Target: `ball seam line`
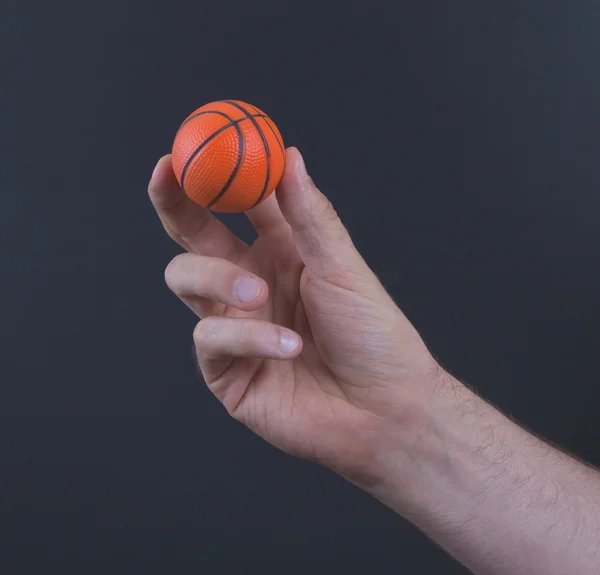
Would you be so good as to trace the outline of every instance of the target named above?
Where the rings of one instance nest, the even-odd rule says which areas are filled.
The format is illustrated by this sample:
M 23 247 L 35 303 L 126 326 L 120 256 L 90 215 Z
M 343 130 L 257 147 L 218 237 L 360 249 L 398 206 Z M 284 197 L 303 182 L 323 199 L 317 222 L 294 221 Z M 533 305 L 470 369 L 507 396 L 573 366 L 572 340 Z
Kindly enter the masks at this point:
M 247 110 L 235 101 L 229 100 L 223 100 L 222 102 L 229 104 L 245 113 L 246 115 L 251 121 L 259 134 L 265 149 L 266 157 L 266 180 L 262 191 L 256 202 L 251 207 L 257 206 L 262 200 L 267 190 L 270 178 L 270 159 L 271 155 L 269 146 L 265 136 L 254 116 Z
M 245 141 L 238 123 L 234 125 L 238 135 L 238 155 L 236 164 L 228 180 L 221 190 L 207 206 L 208 209 L 215 205 L 225 194 L 233 182 L 241 166 L 245 150 Z
M 275 138 L 279 147 L 285 156 L 285 151 L 282 140 L 280 140 L 280 136 L 278 136 L 271 124 L 272 120 L 265 114 L 261 114 L 258 109 L 254 105 L 248 104 L 254 111 L 257 115 L 254 117 L 262 117 L 265 121 L 268 127 L 269 127 Z
M 220 111 L 214 110 L 206 110 L 197 113 L 191 116 L 185 120 L 177 130 L 176 135 L 180 132 L 183 127 L 191 121 L 200 116 L 210 114 L 216 114 L 226 118 L 231 121 L 234 119 L 224 113 Z M 258 113 L 253 117 L 258 117 L 267 118 L 266 114 Z
M 177 131 L 176 136 L 181 130 L 187 124 L 194 119 L 200 116 L 208 114 L 217 114 L 231 121 L 233 120 L 231 117 L 224 113 L 219 111 L 203 111 L 195 114 L 186 119 L 181 125 Z
M 193 161 L 204 147 L 227 129 L 249 119 L 254 120 L 253 117 L 246 117 L 233 120 L 224 114 L 219 112 L 219 114 L 224 116 L 231 120 L 230 123 L 226 124 L 218 129 L 205 139 L 191 154 L 182 169 L 180 185 L 185 192 L 185 178 L 192 161 Z

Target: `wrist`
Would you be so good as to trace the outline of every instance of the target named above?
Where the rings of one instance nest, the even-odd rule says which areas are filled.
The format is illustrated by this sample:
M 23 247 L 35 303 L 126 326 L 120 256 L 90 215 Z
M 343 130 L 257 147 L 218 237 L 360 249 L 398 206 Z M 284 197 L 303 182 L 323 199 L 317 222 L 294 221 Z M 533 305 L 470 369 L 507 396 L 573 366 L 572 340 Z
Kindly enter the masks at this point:
M 412 398 L 398 397 L 392 414 L 378 439 L 378 448 L 374 463 L 376 481 L 364 488 L 398 512 L 410 518 L 415 515 L 435 513 L 434 508 L 446 506 L 449 501 L 480 489 L 480 459 L 490 457 L 503 457 L 498 453 L 493 455 L 483 452 L 480 440 L 483 427 L 488 427 L 490 433 L 497 432 L 503 428 L 498 425 L 503 416 L 477 396 L 461 383 L 441 369 L 437 369 L 432 377 L 415 387 L 419 390 L 410 394 Z M 479 430 L 475 434 L 475 426 L 479 426 Z M 490 445 L 490 450 L 498 448 Z

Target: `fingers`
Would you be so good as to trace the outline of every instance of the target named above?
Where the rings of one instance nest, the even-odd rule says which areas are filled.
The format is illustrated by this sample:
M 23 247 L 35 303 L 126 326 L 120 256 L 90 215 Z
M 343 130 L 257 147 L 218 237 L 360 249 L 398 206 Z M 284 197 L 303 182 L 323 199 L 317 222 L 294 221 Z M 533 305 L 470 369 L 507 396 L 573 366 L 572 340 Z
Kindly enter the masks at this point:
M 207 360 L 217 360 L 239 358 L 283 359 L 289 359 L 297 356 L 301 350 L 301 338 L 293 331 L 266 321 L 250 318 L 212 317 L 202 320 L 197 326 L 194 333 L 194 340 L 200 362 Z
M 276 194 L 272 194 L 265 201 L 258 206 L 247 211 L 246 214 L 258 233 L 263 235 L 268 233 L 289 226 L 282 214 L 276 198 Z
M 366 271 L 366 265 L 354 246 L 346 229 L 340 220 L 330 202 L 315 186 L 312 180 L 308 175 L 302 157 L 297 149 L 291 147 L 286 154 L 286 165 L 283 177 L 277 192 L 277 197 L 282 214 L 293 230 L 297 248 L 300 256 L 307 267 L 317 274 L 327 275 L 333 271 Z
M 264 280 L 229 261 L 224 259 L 190 254 L 180 254 L 170 263 L 165 272 L 165 280 L 170 289 L 180 298 L 190 300 L 198 299 L 215 301 L 245 311 L 254 311 L 263 306 L 268 297 L 268 286 Z
M 194 330 L 194 335 L 198 364 L 206 382 L 214 393 L 222 402 L 230 413 L 234 413 L 254 376 L 260 368 L 262 359 L 283 360 L 296 358 L 302 351 L 302 339 L 293 331 L 266 321 L 250 318 L 210 317 L 201 321 Z
M 179 186 L 172 168 L 171 156 L 167 155 L 158 162 L 149 185 L 149 194 L 152 202 L 169 236 L 189 252 L 232 259 L 237 259 L 247 248 L 246 244 L 238 238 L 207 209 L 202 207 L 191 200 Z
M 211 385 L 214 393 L 225 403 L 228 396 L 237 398 L 232 404 L 238 404 L 243 391 L 234 389 L 238 383 L 245 389 L 249 382 L 244 381 L 253 370 L 248 362 L 259 359 L 285 360 L 294 358 L 299 355 L 302 349 L 302 340 L 295 332 L 269 322 L 252 318 L 237 318 L 213 316 L 202 320 L 197 326 L 194 332 L 194 338 L 199 366 L 206 382 Z M 233 365 L 237 365 L 242 370 L 238 373 L 229 373 Z

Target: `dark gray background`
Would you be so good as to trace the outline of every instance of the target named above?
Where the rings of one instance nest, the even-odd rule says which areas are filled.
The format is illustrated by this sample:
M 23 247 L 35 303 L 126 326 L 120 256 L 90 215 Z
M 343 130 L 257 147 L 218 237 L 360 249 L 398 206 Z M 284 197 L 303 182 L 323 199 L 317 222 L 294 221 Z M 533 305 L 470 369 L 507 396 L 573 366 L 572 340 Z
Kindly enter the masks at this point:
M 191 352 L 195 318 L 165 287 L 162 270 L 179 249 L 166 237 L 146 197 L 146 186 L 156 159 L 168 151 L 180 121 L 198 106 L 218 98 L 239 98 L 261 107 L 276 120 L 287 144 L 301 148 L 315 182 L 329 195 L 367 260 L 444 364 L 517 420 L 590 461 L 600 464 L 600 425 L 597 416 L 600 212 L 599 122 L 600 82 L 600 5 L 591 1 L 472 1 L 334 2 L 326 9 L 299 2 L 65 2 L 9 0 L 3 4 L 0 31 L 3 72 L 0 96 L 2 287 L 2 365 L 0 395 L 0 561 L 4 572 L 155 573 L 461 573 L 465 572 L 405 522 L 333 474 L 281 454 L 231 420 L 197 378 Z M 230 217 L 232 227 L 247 237 L 249 229 L 241 217 Z

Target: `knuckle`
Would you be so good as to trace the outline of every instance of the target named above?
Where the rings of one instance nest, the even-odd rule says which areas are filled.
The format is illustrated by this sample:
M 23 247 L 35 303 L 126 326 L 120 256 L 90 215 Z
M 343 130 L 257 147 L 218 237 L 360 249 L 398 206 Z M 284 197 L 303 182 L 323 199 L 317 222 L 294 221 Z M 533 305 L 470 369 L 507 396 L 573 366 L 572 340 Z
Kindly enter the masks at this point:
M 186 245 L 184 240 L 180 233 L 176 229 L 163 219 L 163 226 L 169 237 L 175 242 L 186 249 Z
M 352 244 L 351 239 L 349 234 L 340 217 L 332 203 L 324 194 L 319 193 L 314 200 L 314 212 L 319 222 L 320 226 L 327 230 L 331 238 L 338 242 L 345 244 Z
M 314 208 L 315 212 L 322 220 L 326 221 L 337 222 L 339 219 L 338 215 L 331 201 L 323 194 L 320 192 L 315 195 L 314 201 L 315 203 Z
M 195 327 L 193 333 L 193 337 L 194 343 L 197 348 L 201 347 L 201 343 L 204 341 L 205 335 L 205 320 L 201 320 Z
M 174 292 L 177 288 L 179 276 L 181 272 L 182 266 L 181 267 L 183 254 L 180 254 L 173 259 L 167 266 L 164 273 L 165 281 L 168 287 Z
M 207 346 L 206 345 L 214 335 L 215 331 L 214 320 L 213 322 L 209 316 L 208 318 L 201 320 L 196 326 L 194 330 L 193 337 L 196 347 L 200 349 Z
M 238 339 L 240 343 L 244 343 L 252 339 L 253 326 L 252 322 L 245 319 L 241 319 L 239 324 Z
M 183 239 L 180 234 L 169 228 L 167 229 L 166 229 L 168 236 L 175 242 L 180 245 L 184 245 L 184 243 Z

